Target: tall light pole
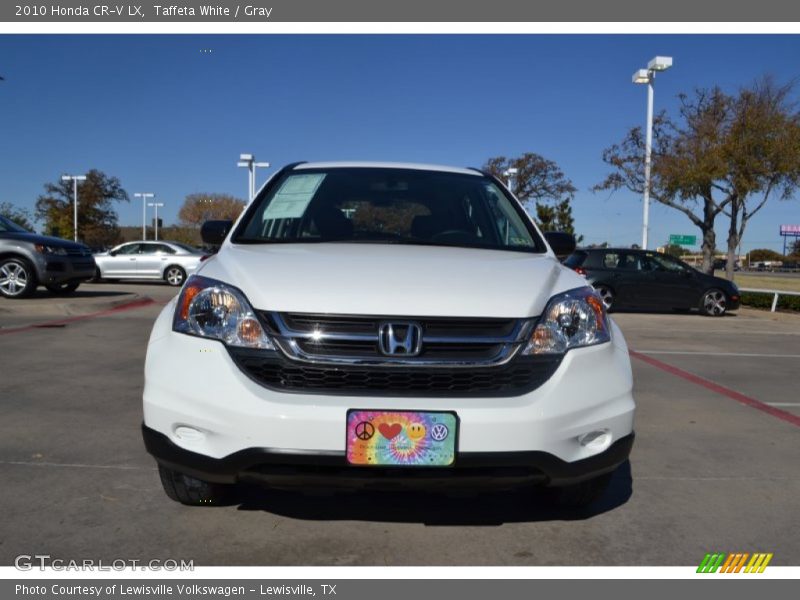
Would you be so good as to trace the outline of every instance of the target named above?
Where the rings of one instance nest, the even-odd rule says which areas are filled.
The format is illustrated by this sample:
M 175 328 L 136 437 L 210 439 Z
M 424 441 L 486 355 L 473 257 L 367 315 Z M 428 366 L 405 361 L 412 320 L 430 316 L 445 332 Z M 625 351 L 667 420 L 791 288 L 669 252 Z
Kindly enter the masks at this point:
M 142 240 L 146 240 L 146 207 L 148 198 L 155 198 L 155 193 L 134 193 L 135 197 L 142 197 L 142 218 L 143 216 L 142 225 Z
M 64 181 L 73 181 L 73 215 L 74 219 L 73 226 L 73 233 L 74 241 L 77 242 L 78 238 L 77 232 L 78 228 L 77 219 L 78 221 L 78 212 L 77 208 L 78 204 L 78 192 L 77 190 L 78 182 L 86 179 L 86 175 L 64 175 L 60 178 Z
M 507 188 L 514 194 L 514 185 L 516 182 L 516 176 L 518 172 L 518 168 L 512 167 L 504 171 L 502 176 L 506 178 L 506 182 Z
M 152 203 L 148 203 L 148 206 L 154 207 L 154 240 L 158 241 L 158 208 L 164 206 L 164 203 L 158 203 L 154 202 Z
M 257 162 L 253 154 L 244 153 L 240 155 L 237 165 L 239 167 L 247 168 L 249 172 L 248 199 L 248 202 L 252 202 L 255 196 L 256 190 L 256 168 L 268 168 L 271 164 L 268 162 Z
M 633 83 L 640 84 L 647 84 L 648 88 L 646 141 L 645 154 L 645 177 L 643 197 L 643 216 L 642 249 L 648 249 L 649 210 L 651 171 L 652 133 L 653 125 L 654 81 L 657 72 L 666 70 L 672 66 L 673 62 L 672 57 L 655 56 L 648 64 L 646 69 L 640 69 L 635 72 L 632 78 Z

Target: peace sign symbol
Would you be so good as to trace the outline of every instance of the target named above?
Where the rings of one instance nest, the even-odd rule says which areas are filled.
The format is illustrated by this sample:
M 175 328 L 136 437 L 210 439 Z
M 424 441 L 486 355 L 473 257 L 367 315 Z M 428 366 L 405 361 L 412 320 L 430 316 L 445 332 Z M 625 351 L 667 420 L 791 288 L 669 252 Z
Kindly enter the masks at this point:
M 355 430 L 355 434 L 358 439 L 365 441 L 370 439 L 374 436 L 375 430 L 374 426 L 370 422 L 362 421 L 356 425 Z

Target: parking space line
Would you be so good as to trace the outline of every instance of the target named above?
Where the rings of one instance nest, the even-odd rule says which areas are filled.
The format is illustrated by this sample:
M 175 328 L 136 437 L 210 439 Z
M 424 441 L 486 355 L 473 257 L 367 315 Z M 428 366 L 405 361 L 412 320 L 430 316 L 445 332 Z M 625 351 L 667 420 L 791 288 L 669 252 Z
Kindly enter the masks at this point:
M 712 356 L 745 357 L 768 358 L 800 358 L 800 354 L 776 354 L 754 353 L 719 352 L 691 351 L 655 350 L 637 350 L 639 353 L 651 355 L 689 355 Z
M 751 407 L 796 426 L 800 428 L 800 417 L 745 395 L 689 372 L 673 366 L 647 355 L 631 350 L 630 355 L 639 360 L 697 385 Z
M 43 467 L 68 468 L 104 469 L 119 470 L 155 470 L 155 467 L 144 467 L 128 465 L 97 465 L 74 463 L 59 463 L 36 461 L 0 461 L 0 465 L 30 466 Z
M 780 402 L 776 403 L 765 403 L 771 406 L 782 407 L 800 407 L 800 403 L 783 403 Z
M 156 303 L 152 298 L 142 298 L 133 301 L 100 311 L 83 315 L 78 315 L 70 317 L 37 323 L 20 327 L 5 329 L 0 329 L 0 336 L 24 332 L 36 329 L 54 327 L 78 321 L 111 315 L 115 313 L 144 307 Z

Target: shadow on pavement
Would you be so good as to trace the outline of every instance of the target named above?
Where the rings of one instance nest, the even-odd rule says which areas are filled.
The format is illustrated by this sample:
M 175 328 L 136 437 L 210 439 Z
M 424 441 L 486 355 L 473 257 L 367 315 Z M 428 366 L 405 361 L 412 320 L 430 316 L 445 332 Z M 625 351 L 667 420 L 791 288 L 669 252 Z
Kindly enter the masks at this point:
M 419 523 L 431 526 L 498 526 L 505 523 L 584 520 L 620 507 L 632 496 L 631 464 L 627 461 L 617 469 L 605 494 L 593 504 L 583 509 L 561 509 L 548 506 L 541 491 L 532 489 L 503 492 L 477 493 L 469 496 L 410 492 L 384 492 L 334 493 L 324 496 L 246 486 L 241 491 L 239 510 L 263 511 L 295 519 L 319 521 L 328 520 L 345 520 L 408 523 Z

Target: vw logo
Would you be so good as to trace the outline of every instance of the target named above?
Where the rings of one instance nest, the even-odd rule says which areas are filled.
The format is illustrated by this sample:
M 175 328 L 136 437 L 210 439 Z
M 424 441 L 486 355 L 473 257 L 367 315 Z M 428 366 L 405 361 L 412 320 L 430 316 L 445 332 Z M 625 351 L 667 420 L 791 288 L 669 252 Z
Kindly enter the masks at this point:
M 384 322 L 379 325 L 379 347 L 382 354 L 389 356 L 398 356 L 411 357 L 419 355 L 422 349 L 422 328 L 419 323 L 411 322 Z
M 449 435 L 449 431 L 446 425 L 440 423 L 433 426 L 431 430 L 431 437 L 436 441 L 442 441 L 446 439 Z

